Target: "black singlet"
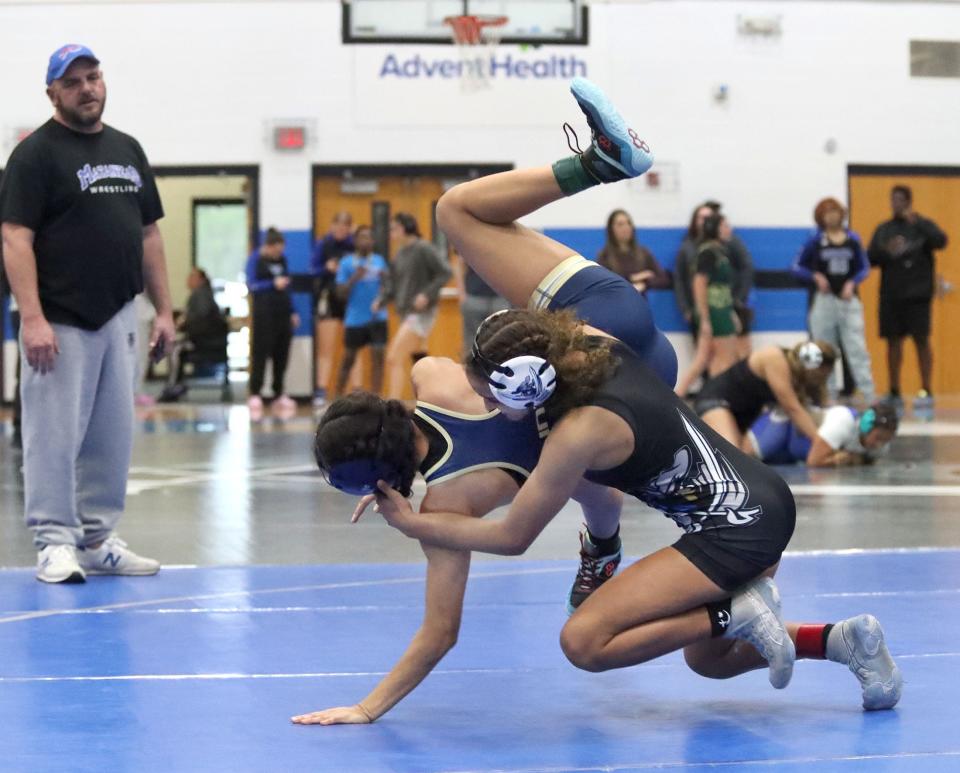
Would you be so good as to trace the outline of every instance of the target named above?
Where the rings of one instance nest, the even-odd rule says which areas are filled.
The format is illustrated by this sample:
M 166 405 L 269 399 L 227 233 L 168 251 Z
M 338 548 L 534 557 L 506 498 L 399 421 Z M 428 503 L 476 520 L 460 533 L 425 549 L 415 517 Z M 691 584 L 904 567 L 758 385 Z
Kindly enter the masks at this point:
M 671 518 L 688 533 L 736 529 L 771 520 L 783 520 L 784 524 L 770 524 L 777 532 L 786 530 L 788 539 L 793 527 L 793 500 L 788 488 L 776 472 L 740 451 L 707 426 L 627 347 L 617 342 L 612 350 L 619 360 L 616 371 L 588 402 L 619 415 L 633 430 L 635 446 L 629 458 L 617 467 L 600 471 L 588 471 L 585 477 L 594 482 L 613 487 L 632 495 Z
M 746 359 L 742 360 L 727 370 L 708 380 L 697 397 L 694 406 L 697 415 L 702 415 L 711 409 L 721 407 L 729 409 L 735 418 L 739 429 L 744 432 L 757 420 L 765 405 L 777 401 L 767 382 L 751 372 Z

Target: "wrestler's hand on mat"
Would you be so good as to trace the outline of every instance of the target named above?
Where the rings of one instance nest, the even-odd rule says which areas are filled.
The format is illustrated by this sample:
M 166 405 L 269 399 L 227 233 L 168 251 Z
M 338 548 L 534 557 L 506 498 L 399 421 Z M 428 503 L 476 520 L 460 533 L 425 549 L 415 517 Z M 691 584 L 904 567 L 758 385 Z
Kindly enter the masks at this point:
M 363 495 L 358 503 L 351 518 L 351 523 L 356 523 L 360 518 L 370 504 L 376 500 L 376 495 L 373 494 Z M 373 511 L 377 512 L 378 508 L 375 506 Z
M 370 724 L 373 720 L 369 715 L 359 704 L 348 707 L 338 707 L 291 717 L 291 723 L 306 725 L 316 724 L 323 725 L 346 724 Z

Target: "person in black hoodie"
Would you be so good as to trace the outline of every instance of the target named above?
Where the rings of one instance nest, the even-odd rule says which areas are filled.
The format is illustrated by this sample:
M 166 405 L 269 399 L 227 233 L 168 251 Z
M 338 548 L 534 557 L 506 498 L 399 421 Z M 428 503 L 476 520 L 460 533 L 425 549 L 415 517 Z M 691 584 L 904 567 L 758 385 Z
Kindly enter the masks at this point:
M 267 358 L 271 359 L 274 401 L 273 408 L 279 411 L 292 409 L 296 405 L 284 392 L 284 381 L 293 329 L 299 321 L 294 313 L 289 291 L 290 280 L 287 263 L 284 253 L 285 241 L 283 235 L 273 227 L 267 229 L 264 244 L 249 257 L 246 267 L 247 284 L 252 298 L 252 332 L 251 365 L 248 404 L 253 420 L 262 416 L 263 404 L 261 395 Z
M 868 249 L 869 262 L 881 269 L 879 317 L 880 335 L 888 341 L 889 398 L 901 412 L 903 404 L 900 394 L 900 377 L 903 337 L 910 336 L 914 341 L 918 356 L 922 389 L 914 403 L 914 412 L 931 413 L 933 408 L 932 385 L 931 381 L 933 356 L 929 340 L 931 306 L 934 290 L 934 251 L 947 245 L 947 236 L 934 222 L 917 214 L 912 207 L 912 190 L 904 185 L 897 185 L 890 190 L 893 218 L 877 226 Z

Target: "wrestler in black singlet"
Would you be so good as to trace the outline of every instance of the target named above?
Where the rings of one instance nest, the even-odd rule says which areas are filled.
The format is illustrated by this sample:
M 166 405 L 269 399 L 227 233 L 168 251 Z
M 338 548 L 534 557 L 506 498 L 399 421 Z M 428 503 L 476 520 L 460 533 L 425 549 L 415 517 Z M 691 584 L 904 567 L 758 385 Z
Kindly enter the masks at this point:
M 741 432 L 747 431 L 760 415 L 765 405 L 777 401 L 767 382 L 760 378 L 751 371 L 745 358 L 725 371 L 709 379 L 700 392 L 694 404 L 694 409 L 699 417 L 715 408 L 725 408 L 731 411 Z
M 778 562 L 794 530 L 795 504 L 791 492 L 779 475 L 761 462 L 746 455 L 708 427 L 626 346 L 616 341 L 611 352 L 620 360 L 615 373 L 587 403 L 604 408 L 621 417 L 633 430 L 635 446 L 631 456 L 619 466 L 608 470 L 586 472 L 586 479 L 615 488 L 632 495 L 671 518 L 687 532 L 674 546 L 720 588 L 735 590 Z

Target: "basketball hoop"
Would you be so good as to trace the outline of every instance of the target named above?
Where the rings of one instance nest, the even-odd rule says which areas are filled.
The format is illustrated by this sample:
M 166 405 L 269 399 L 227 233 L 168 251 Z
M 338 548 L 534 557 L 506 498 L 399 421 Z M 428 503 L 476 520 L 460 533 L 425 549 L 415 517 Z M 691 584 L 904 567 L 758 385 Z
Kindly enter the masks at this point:
M 444 18 L 444 24 L 450 27 L 453 40 L 458 47 L 461 61 L 460 76 L 462 91 L 470 93 L 489 88 L 491 62 L 500 40 L 502 31 L 508 21 L 508 16 L 480 15 L 461 15 Z

